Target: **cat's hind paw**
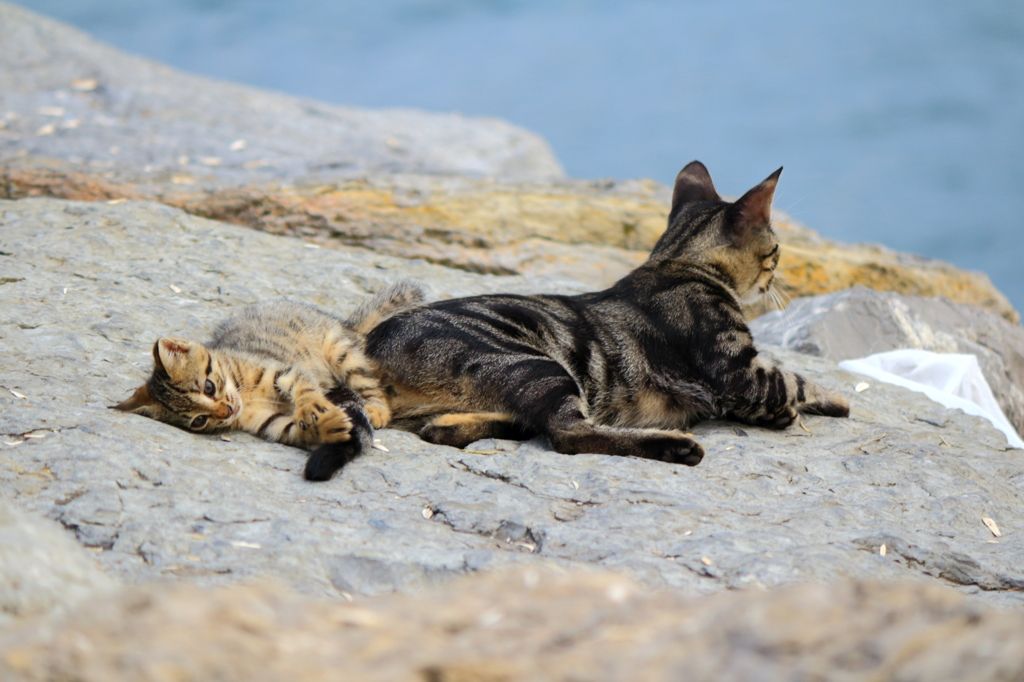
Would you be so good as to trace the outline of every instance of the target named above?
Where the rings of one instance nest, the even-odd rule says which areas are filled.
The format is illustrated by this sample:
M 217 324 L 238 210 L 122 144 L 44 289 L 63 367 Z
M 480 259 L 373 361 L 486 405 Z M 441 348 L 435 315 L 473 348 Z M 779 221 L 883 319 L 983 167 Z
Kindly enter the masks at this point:
M 701 462 L 704 456 L 704 449 L 698 442 L 688 437 L 681 436 L 663 436 L 647 438 L 640 444 L 643 452 L 642 457 L 646 459 L 652 459 L 669 463 L 682 464 L 689 466 L 695 466 Z
M 384 428 L 389 423 L 391 416 L 391 412 L 387 405 L 380 404 L 366 403 L 364 408 L 371 425 L 375 429 Z
M 845 418 L 849 417 L 850 411 L 849 403 L 844 396 L 830 392 L 827 399 L 801 405 L 799 411 L 805 414 L 816 415 L 840 418 Z

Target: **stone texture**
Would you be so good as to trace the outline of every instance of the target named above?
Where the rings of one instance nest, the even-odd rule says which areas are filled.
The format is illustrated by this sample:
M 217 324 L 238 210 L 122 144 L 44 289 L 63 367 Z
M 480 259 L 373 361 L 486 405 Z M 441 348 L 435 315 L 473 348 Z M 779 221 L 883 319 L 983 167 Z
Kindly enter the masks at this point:
M 952 680 L 990 682 L 1024 679 L 1024 612 L 989 609 L 937 585 L 845 581 L 835 586 L 801 585 L 772 592 L 748 591 L 690 600 L 676 593 L 650 593 L 618 576 L 577 571 L 566 574 L 528 569 L 466 578 L 420 594 L 360 600 L 356 604 L 316 601 L 267 585 L 232 587 L 206 592 L 187 586 L 137 588 L 81 608 L 69 618 L 53 619 L 0 636 L 0 676 L 11 682 L 75 679 L 81 682 L 248 680 L 310 682 L 316 680 L 508 682 L 515 680 L 687 680 L 720 682 L 762 680 Z
M 9 502 L 0 499 L 0 626 L 15 618 L 24 618 L 72 608 L 85 599 L 98 593 L 112 591 L 117 584 L 99 568 L 95 559 L 57 523 L 26 514 Z M 17 466 L 14 462 L 4 459 L 5 466 Z
M 1019 529 L 1024 491 L 1024 461 L 986 421 L 944 408 L 904 389 L 879 384 L 859 394 L 849 390 L 860 378 L 837 369 L 831 361 L 773 348 L 784 364 L 850 397 L 852 419 L 807 418 L 805 426 L 774 433 L 725 422 L 706 422 L 693 429 L 709 454 L 696 469 L 602 455 L 556 455 L 539 442 L 480 441 L 464 451 L 426 444 L 410 434 L 386 429 L 380 435 L 390 452 L 371 451 L 324 485 L 302 480 L 303 452 L 232 432 L 230 441 L 187 433 L 147 419 L 106 409 L 127 395 L 149 372 L 151 343 L 162 334 L 203 338 L 217 320 L 243 304 L 283 295 L 344 312 L 387 282 L 406 275 L 426 281 L 438 297 L 493 291 L 580 291 L 583 285 L 566 280 L 479 275 L 350 249 L 309 248 L 299 241 L 194 217 L 158 203 L 107 204 L 30 199 L 0 203 L 0 485 L 4 496 L 25 510 L 57 520 L 93 552 L 107 574 L 130 583 L 172 578 L 211 585 L 268 575 L 307 593 L 330 596 L 408 590 L 481 569 L 514 565 L 593 566 L 625 572 L 645 585 L 701 594 L 746 587 L 776 587 L 803 580 L 923 577 L 955 586 L 991 603 L 1020 604 L 1024 585 L 1024 538 Z M 996 539 L 981 518 L 994 518 L 1003 535 Z
M 242 184 L 280 179 L 337 177 L 370 171 L 418 171 L 493 176 L 516 181 L 553 179 L 564 174 L 546 142 L 537 135 L 503 121 L 403 109 L 369 110 L 330 105 L 191 75 L 113 49 L 68 26 L 6 3 L 0 5 L 0 158 L 23 154 L 63 159 L 121 180 L 152 178 L 181 182 Z
M 977 356 L 984 375 L 1006 416 L 1020 433 L 1024 428 L 1024 329 L 978 307 L 954 303 L 946 299 L 899 295 L 893 292 L 878 292 L 861 286 L 821 296 L 793 300 L 785 311 L 769 313 L 753 321 L 750 328 L 758 340 L 837 361 L 903 348 L 914 348 L 947 353 L 969 353 Z

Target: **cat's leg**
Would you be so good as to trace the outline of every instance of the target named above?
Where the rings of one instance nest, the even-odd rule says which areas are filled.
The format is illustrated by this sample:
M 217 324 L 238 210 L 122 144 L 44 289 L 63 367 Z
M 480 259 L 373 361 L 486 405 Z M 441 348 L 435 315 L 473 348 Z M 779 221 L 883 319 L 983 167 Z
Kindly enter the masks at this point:
M 391 417 L 391 410 L 384 391 L 377 376 L 361 372 L 350 375 L 349 382 L 350 387 L 359 395 L 363 402 L 363 407 L 373 428 L 383 428 L 389 424 Z
M 515 413 L 517 421 L 545 435 L 555 451 L 566 454 L 591 453 L 638 457 L 694 466 L 702 460 L 704 452 L 699 443 L 676 430 L 608 427 L 596 424 L 586 415 L 586 404 L 575 381 L 561 365 L 550 359 L 525 356 L 515 362 L 513 371 L 502 372 L 492 387 L 501 392 L 504 404 Z
M 326 396 L 337 408 L 338 412 L 345 414 L 349 421 L 349 437 L 344 441 L 326 442 L 315 449 L 309 455 L 304 473 L 306 480 L 321 481 L 330 479 L 335 472 L 370 448 L 373 440 L 373 429 L 369 418 L 363 407 L 362 399 L 351 389 L 344 386 L 333 388 Z
M 254 414 L 254 421 L 262 420 L 252 433 L 267 440 L 302 447 L 309 447 L 323 443 L 345 442 L 350 440 L 353 423 L 351 416 L 345 411 L 325 400 L 306 401 L 305 410 L 283 411 L 277 412 L 267 411 L 258 415 Z
M 422 439 L 432 443 L 462 448 L 475 441 L 486 438 L 494 438 L 514 440 L 523 440 L 533 437 L 535 433 L 516 423 L 513 414 L 506 412 L 475 412 L 471 413 L 449 413 L 435 416 L 419 429 L 418 434 Z
M 280 442 L 307 447 L 324 443 L 335 443 L 349 441 L 353 423 L 352 419 L 345 409 L 332 402 L 321 390 L 320 386 L 296 367 L 279 375 L 274 381 L 279 392 L 289 400 L 293 406 L 293 410 L 288 421 L 291 425 L 274 423 L 269 426 L 266 437 L 271 437 L 275 429 L 280 429 Z
M 328 363 L 332 367 L 335 378 L 339 385 L 345 385 L 359 395 L 362 400 L 362 405 L 373 427 L 377 429 L 387 426 L 391 418 L 391 410 L 384 391 L 380 384 L 379 373 L 376 366 L 359 347 L 339 347 L 336 353 L 328 358 Z
M 802 413 L 836 417 L 849 417 L 849 405 L 845 397 L 827 390 L 798 374 L 768 365 L 759 357 L 755 357 L 749 367 L 733 371 L 724 381 L 725 391 L 723 402 L 729 406 L 727 417 L 749 424 L 776 429 L 786 428 L 796 421 L 798 412 Z

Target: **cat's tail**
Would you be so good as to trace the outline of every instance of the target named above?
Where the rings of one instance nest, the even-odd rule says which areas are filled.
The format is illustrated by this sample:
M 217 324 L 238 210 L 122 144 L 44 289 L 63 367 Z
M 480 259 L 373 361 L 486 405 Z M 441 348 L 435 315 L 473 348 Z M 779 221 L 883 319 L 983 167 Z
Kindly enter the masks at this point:
M 373 439 L 373 429 L 363 408 L 363 401 L 356 393 L 347 387 L 337 387 L 327 394 L 328 399 L 345 410 L 352 422 L 352 427 L 349 441 L 321 444 L 309 454 L 304 474 L 306 479 L 312 481 L 327 481 L 337 471 L 372 447 Z
M 419 284 L 411 280 L 400 280 L 387 288 L 359 306 L 347 320 L 347 324 L 358 333 L 364 335 L 385 320 L 399 313 L 423 303 L 425 299 L 424 291 Z

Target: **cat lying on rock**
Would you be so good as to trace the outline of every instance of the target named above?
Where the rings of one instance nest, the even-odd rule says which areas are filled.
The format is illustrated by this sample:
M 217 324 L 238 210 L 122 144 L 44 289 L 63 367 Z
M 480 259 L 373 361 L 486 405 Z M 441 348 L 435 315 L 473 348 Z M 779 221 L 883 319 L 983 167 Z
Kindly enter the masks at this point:
M 740 305 L 770 292 L 780 247 L 770 224 L 771 203 L 781 168 L 734 203 L 721 200 L 704 165 L 694 160 L 677 175 L 667 229 L 645 263 L 605 291 L 572 296 L 496 294 L 436 302 L 406 310 L 387 319 L 368 333 L 366 354 L 381 368 L 395 427 L 411 430 L 429 442 L 461 447 L 484 437 L 522 439 L 542 434 L 558 453 L 597 453 L 648 458 L 694 466 L 702 460 L 703 448 L 682 430 L 700 419 L 721 417 L 778 430 L 791 425 L 799 412 L 847 418 L 848 402 L 799 375 L 770 365 L 757 354 Z
M 390 315 L 423 301 L 421 288 L 408 282 L 399 282 L 361 306 L 347 321 L 312 306 L 284 301 L 256 304 L 220 324 L 206 344 L 175 338 L 160 338 L 153 347 L 154 369 L 150 379 L 114 409 L 137 413 L 199 433 L 228 429 L 242 430 L 276 442 L 312 449 L 304 472 L 308 480 L 325 480 L 372 444 L 372 428 L 381 428 L 389 422 L 390 410 L 378 380 L 379 371 L 364 353 L 365 333 Z
M 325 480 L 371 445 L 373 429 L 388 425 L 412 431 L 429 442 L 460 447 L 486 437 L 522 439 L 543 435 L 558 453 L 595 453 L 640 457 L 693 466 L 700 462 L 705 451 L 683 430 L 698 420 L 719 417 L 780 430 L 792 424 L 800 413 L 848 417 L 848 401 L 800 376 L 766 363 L 755 348 L 740 306 L 770 292 L 780 248 L 770 224 L 770 207 L 781 168 L 732 204 L 721 200 L 704 165 L 695 160 L 678 173 L 666 231 L 644 264 L 605 291 L 572 296 L 495 294 L 423 304 L 422 290 L 403 281 L 366 303 L 347 321 L 310 306 L 292 303 L 259 304 L 222 323 L 206 345 L 175 338 L 158 339 L 153 350 L 155 366 L 151 378 L 116 409 L 138 413 L 197 432 L 234 428 L 279 442 L 312 449 L 305 471 L 307 480 Z

